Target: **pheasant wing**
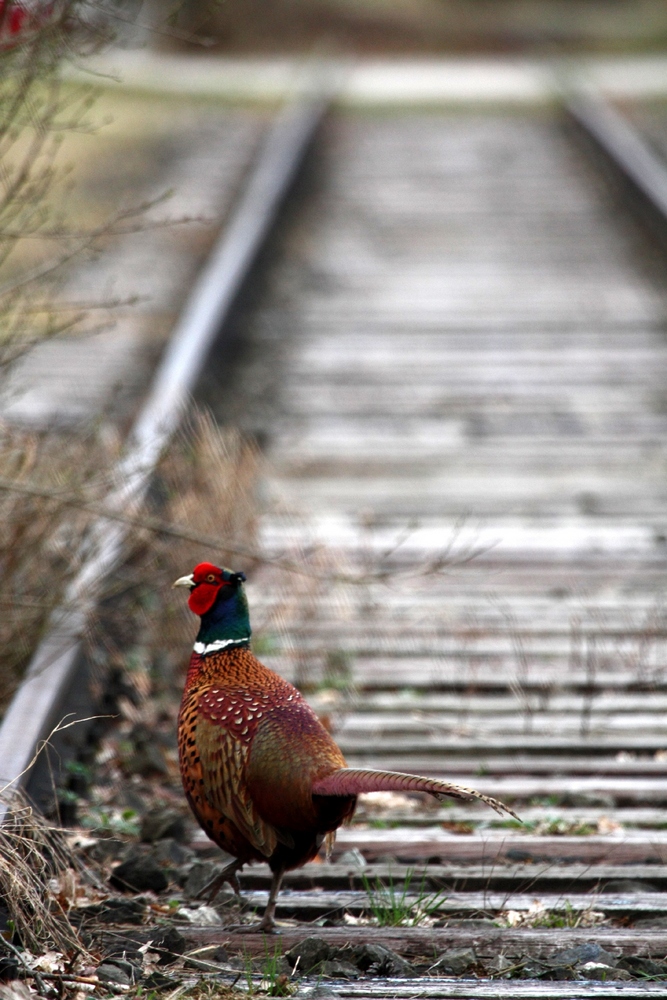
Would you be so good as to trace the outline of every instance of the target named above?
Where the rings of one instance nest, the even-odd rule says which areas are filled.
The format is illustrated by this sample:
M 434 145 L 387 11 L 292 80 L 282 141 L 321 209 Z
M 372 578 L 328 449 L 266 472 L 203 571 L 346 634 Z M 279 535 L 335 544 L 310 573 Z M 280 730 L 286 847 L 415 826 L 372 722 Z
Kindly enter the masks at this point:
M 197 722 L 195 736 L 197 749 L 201 762 L 205 796 L 212 806 L 235 824 L 238 829 L 256 849 L 268 858 L 275 850 L 278 838 L 273 827 L 261 818 L 254 806 L 249 794 L 246 778 L 248 746 L 231 731 L 219 723 L 208 718 L 204 715 L 200 715 Z

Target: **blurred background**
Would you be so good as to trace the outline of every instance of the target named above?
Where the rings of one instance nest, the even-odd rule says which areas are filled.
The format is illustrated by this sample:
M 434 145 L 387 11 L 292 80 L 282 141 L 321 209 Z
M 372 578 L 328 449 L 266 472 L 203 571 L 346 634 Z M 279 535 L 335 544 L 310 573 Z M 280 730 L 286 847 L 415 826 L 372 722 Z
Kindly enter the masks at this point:
M 190 0 L 182 5 L 173 21 L 179 29 L 207 36 L 213 51 L 221 53 L 260 53 L 300 52 L 322 43 L 344 51 L 367 55 L 452 54 L 491 53 L 541 55 L 660 50 L 667 38 L 667 11 L 659 0 L 484 0 L 282 0 L 264 4 L 259 0 L 240 0 L 210 4 L 205 0 Z M 154 0 L 141 6 L 141 16 L 164 21 L 166 4 Z

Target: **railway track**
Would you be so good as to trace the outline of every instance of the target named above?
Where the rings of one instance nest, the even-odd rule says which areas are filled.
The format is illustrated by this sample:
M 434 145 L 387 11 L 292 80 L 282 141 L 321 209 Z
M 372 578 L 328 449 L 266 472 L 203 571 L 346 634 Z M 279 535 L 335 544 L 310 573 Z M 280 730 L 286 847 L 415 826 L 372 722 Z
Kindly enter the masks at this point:
M 244 319 L 248 356 L 269 375 L 245 380 L 237 370 L 224 398 L 224 411 L 265 439 L 269 463 L 263 545 L 273 555 L 326 546 L 333 579 L 307 581 L 298 610 L 285 613 L 286 574 L 269 564 L 257 570 L 250 584 L 251 607 L 267 622 L 280 609 L 286 632 L 266 630 L 264 662 L 307 688 L 310 701 L 332 727 L 350 765 L 442 774 L 513 802 L 527 825 L 508 824 L 475 807 L 429 808 L 422 801 L 378 795 L 363 801 L 356 823 L 339 834 L 332 864 L 312 864 L 287 876 L 278 907 L 284 951 L 314 934 L 333 952 L 361 940 L 391 948 L 426 973 L 443 953 L 468 952 L 456 982 L 428 975 L 406 982 L 363 979 L 331 983 L 340 996 L 524 997 L 641 995 L 665 988 L 653 982 L 555 984 L 536 980 L 556 974 L 644 979 L 667 974 L 667 726 L 667 620 L 663 598 L 667 558 L 665 498 L 665 295 L 641 234 L 552 107 L 497 111 L 333 115 L 318 141 L 318 182 L 288 230 L 272 270 L 270 288 Z M 659 230 L 663 211 L 655 190 L 640 186 L 647 152 L 638 136 L 622 160 L 608 109 L 584 98 L 569 111 L 650 212 Z M 259 936 L 196 923 L 182 931 L 192 948 L 216 947 L 263 956 L 267 945 Z M 248 906 L 262 906 L 269 883 L 269 869 L 255 865 L 240 878 Z M 368 918 L 405 884 L 403 927 Z M 439 894 L 435 911 L 413 927 L 425 894 Z M 341 566 L 364 580 L 353 592 L 334 578 Z M 652 180 L 667 193 L 667 169 L 654 157 Z M 214 855 L 203 835 L 193 845 L 203 859 Z M 192 352 L 193 373 L 203 363 L 204 346 Z M 214 306 L 217 325 L 224 325 L 225 310 Z M 251 252 L 236 273 L 252 265 Z

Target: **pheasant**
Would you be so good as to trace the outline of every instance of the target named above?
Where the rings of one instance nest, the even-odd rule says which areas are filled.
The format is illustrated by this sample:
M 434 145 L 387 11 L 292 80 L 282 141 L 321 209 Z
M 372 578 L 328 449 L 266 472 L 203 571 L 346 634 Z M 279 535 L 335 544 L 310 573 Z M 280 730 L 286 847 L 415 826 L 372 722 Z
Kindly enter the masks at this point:
M 316 855 L 326 838 L 331 845 L 337 828 L 352 817 L 359 793 L 375 791 L 427 792 L 433 795 L 480 799 L 497 811 L 516 815 L 501 802 L 473 790 L 442 781 L 401 773 L 349 768 L 339 748 L 297 689 L 265 666 L 251 653 L 249 610 L 243 586 L 245 575 L 204 562 L 173 585 L 190 588 L 188 607 L 202 619 L 191 657 L 178 720 L 179 761 L 185 793 L 195 816 L 208 836 L 235 859 L 205 888 L 211 900 L 225 881 L 239 891 L 237 873 L 249 861 L 267 861 L 273 874 L 269 900 L 258 930 L 274 931 L 276 904 L 284 872 L 304 865 Z

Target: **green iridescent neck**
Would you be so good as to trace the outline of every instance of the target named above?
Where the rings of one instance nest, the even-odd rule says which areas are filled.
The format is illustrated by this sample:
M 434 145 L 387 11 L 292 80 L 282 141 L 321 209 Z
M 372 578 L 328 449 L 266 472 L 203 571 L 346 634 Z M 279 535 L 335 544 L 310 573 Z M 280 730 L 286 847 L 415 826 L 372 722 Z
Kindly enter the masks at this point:
M 201 624 L 197 637 L 197 643 L 206 646 L 227 640 L 249 640 L 251 633 L 248 604 L 243 587 L 240 584 L 234 588 L 222 587 L 219 596 L 210 610 L 201 616 Z

